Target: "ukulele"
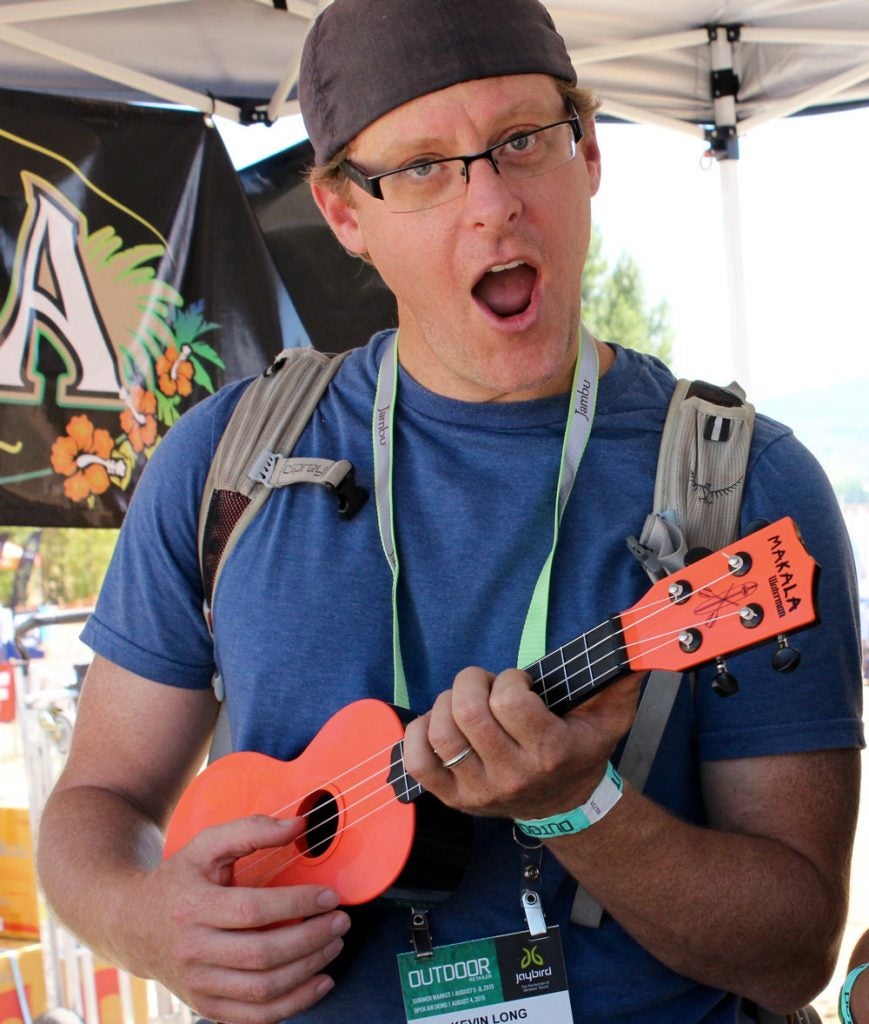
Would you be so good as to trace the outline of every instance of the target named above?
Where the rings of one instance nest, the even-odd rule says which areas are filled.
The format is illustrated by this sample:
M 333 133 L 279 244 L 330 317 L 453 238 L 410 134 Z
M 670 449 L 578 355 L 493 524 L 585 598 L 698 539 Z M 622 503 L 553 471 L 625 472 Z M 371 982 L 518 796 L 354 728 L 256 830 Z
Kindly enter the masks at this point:
M 288 763 L 254 752 L 234 752 L 211 763 L 185 790 L 170 821 L 164 850 L 168 858 L 204 828 L 255 814 L 305 817 L 307 830 L 290 846 L 255 851 L 235 862 L 233 884 L 256 887 L 316 883 L 335 888 L 344 906 L 361 905 L 382 896 L 415 906 L 432 905 L 446 898 L 459 883 L 470 858 L 472 818 L 443 805 L 408 775 L 403 766 L 403 735 L 410 713 L 377 699 L 360 699 L 333 715 L 302 754 Z M 737 688 L 725 665 L 723 656 L 777 636 L 774 668 L 789 672 L 800 658 L 785 635 L 815 622 L 814 591 L 817 568 L 791 519 L 783 518 L 655 583 L 641 600 L 528 667 L 533 689 L 555 714 L 564 714 L 628 673 L 658 669 L 681 672 L 714 660 L 719 668 L 712 686 L 725 696 Z

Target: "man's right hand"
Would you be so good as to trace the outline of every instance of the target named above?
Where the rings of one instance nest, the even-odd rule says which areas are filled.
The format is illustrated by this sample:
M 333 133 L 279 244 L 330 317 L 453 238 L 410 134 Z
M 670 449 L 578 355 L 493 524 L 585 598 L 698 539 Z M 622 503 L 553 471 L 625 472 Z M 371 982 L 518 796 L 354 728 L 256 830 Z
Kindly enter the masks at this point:
M 253 888 L 232 885 L 232 864 L 251 852 L 291 844 L 305 827 L 301 817 L 277 821 L 263 814 L 206 829 L 156 869 L 143 874 L 141 892 L 143 960 L 153 965 L 148 972 L 204 1017 L 233 1024 L 268 1024 L 297 1014 L 314 1004 L 333 987 L 333 980 L 322 972 L 344 948 L 341 937 L 351 925 L 347 913 L 337 909 L 338 894 L 320 886 Z
M 143 873 L 137 904 L 141 922 L 138 928 L 142 961 L 150 965 L 149 973 L 204 1017 L 233 1024 L 268 1024 L 297 1014 L 320 1000 L 335 984 L 323 970 L 340 952 L 351 919 L 339 909 L 337 893 L 318 885 L 260 888 L 233 885 L 233 863 L 255 851 L 289 845 L 305 827 L 300 817 L 279 821 L 266 816 L 255 816 L 204 830 L 154 871 Z

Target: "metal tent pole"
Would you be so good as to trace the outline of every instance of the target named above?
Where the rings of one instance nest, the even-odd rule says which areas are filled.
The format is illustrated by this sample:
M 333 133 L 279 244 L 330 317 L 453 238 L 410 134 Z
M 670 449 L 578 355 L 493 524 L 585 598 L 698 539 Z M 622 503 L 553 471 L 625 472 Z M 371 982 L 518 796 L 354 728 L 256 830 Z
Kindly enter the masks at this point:
M 731 360 L 734 377 L 746 391 L 750 391 L 751 378 L 745 279 L 743 258 L 741 209 L 739 189 L 739 150 L 736 109 L 739 79 L 734 66 L 734 51 L 740 37 L 740 26 L 709 26 L 709 36 L 714 125 L 706 134 L 713 155 L 719 163 L 721 178 L 722 211 L 724 223 L 725 265 Z

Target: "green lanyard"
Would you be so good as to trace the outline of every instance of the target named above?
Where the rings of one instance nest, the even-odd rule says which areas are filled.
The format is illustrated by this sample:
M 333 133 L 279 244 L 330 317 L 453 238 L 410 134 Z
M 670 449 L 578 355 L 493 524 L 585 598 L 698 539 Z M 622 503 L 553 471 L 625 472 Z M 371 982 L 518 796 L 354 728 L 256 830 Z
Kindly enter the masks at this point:
M 561 522 L 591 430 L 596 402 L 598 375 L 598 359 L 595 341 L 582 329 L 572 387 L 573 401 L 566 423 L 556 495 L 552 546 L 535 585 L 522 633 L 517 661 L 520 667 L 541 659 L 546 652 L 546 634 L 551 573 Z M 393 495 L 394 423 L 398 382 L 397 333 L 387 347 L 379 367 L 372 423 L 376 506 L 381 543 L 393 578 L 392 585 L 394 704 L 409 709 L 409 696 L 401 652 L 397 602 L 399 571 L 399 562 L 396 544 Z

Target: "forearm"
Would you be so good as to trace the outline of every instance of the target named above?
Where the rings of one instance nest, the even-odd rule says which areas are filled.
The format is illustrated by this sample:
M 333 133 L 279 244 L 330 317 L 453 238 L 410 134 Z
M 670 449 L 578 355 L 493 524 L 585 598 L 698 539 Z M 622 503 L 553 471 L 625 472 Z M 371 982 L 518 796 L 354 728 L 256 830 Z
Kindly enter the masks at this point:
M 144 916 L 148 908 L 142 906 L 142 887 L 147 875 L 161 861 L 163 838 L 158 826 L 130 802 L 117 793 L 91 786 L 78 786 L 54 791 L 41 817 L 37 860 L 40 882 L 53 909 L 62 922 L 96 952 L 140 975 L 148 976 L 148 965 L 141 953 L 135 952 L 136 938 L 135 920 Z
M 551 841 L 551 850 L 638 943 L 671 969 L 704 984 L 739 993 L 771 1009 L 790 1011 L 808 1002 L 825 983 L 833 969 L 845 913 L 846 895 L 842 884 L 826 878 L 803 855 L 779 841 L 691 826 L 677 819 L 626 785 L 623 797 L 606 818 L 578 836 Z

